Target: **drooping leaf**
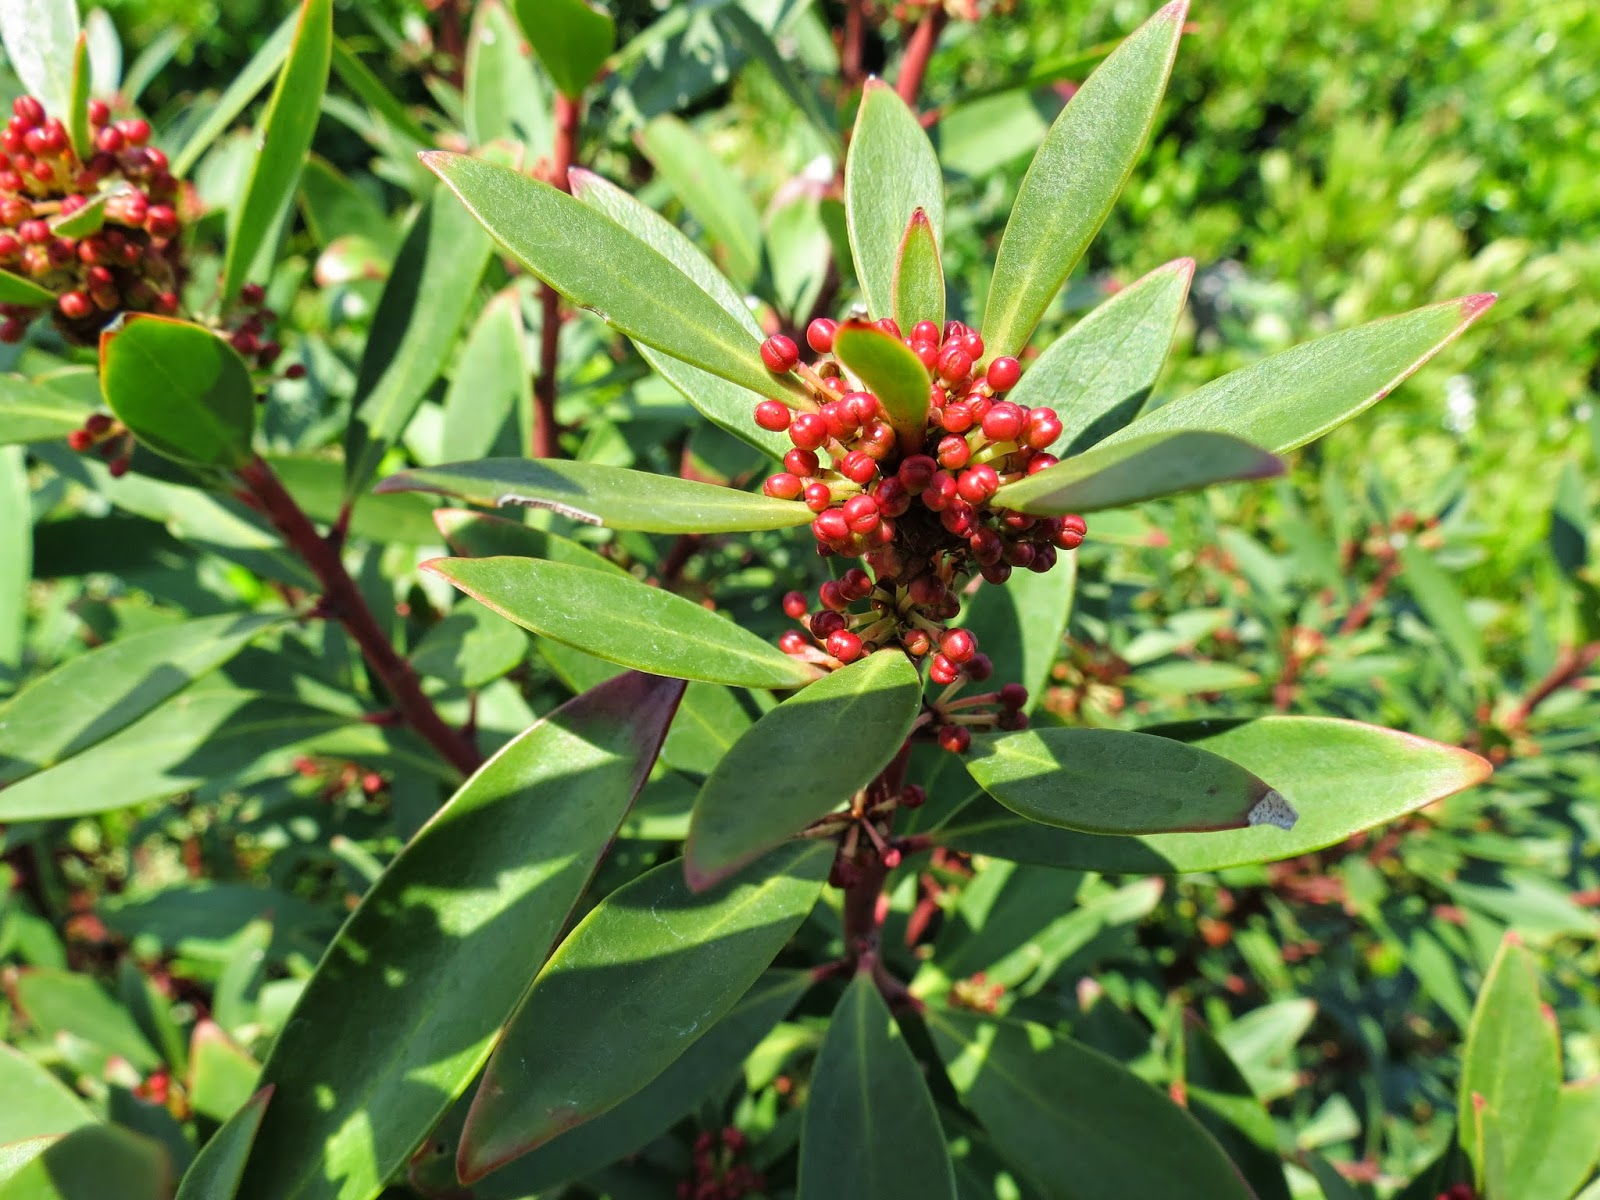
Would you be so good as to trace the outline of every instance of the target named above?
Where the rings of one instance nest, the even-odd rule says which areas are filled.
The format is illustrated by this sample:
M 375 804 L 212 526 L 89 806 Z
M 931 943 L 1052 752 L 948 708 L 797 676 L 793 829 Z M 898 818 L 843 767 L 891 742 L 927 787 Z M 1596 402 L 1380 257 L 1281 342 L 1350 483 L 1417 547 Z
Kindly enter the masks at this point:
M 1196 1121 L 1154 1087 L 1096 1051 L 1032 1023 L 981 1018 L 965 1013 L 929 1008 L 929 1028 L 951 1080 L 966 1106 L 978 1116 L 997 1148 L 1049 1196 L 1078 1200 L 1108 1196 L 1180 1196 L 1201 1200 L 1255 1200 L 1219 1146 Z
M 185 178 L 218 137 L 224 133 L 279 69 L 294 42 L 300 14 L 292 11 L 266 40 L 218 98 L 207 106 L 203 118 L 196 124 L 181 148 L 172 155 L 171 170 L 176 178 Z
M 1300 815 L 1293 830 L 1257 828 L 1218 832 L 1114 836 L 1085 834 L 1048 828 L 1022 818 L 985 799 L 967 805 L 943 827 L 939 839 L 957 848 L 1027 862 L 1115 873 L 1202 871 L 1293 856 L 1340 842 L 1355 832 L 1382 824 L 1484 780 L 1492 770 L 1484 759 L 1459 749 L 1353 721 L 1312 717 L 1273 716 L 1241 721 L 1201 721 L 1144 730 L 1192 744 L 1231 760 L 1272 785 Z
M 422 565 L 497 612 L 533 632 L 623 666 L 681 678 L 750 687 L 793 688 L 814 679 L 817 669 L 787 655 L 727 619 L 682 597 L 625 576 L 562 563 L 517 558 L 434 559 Z
M 1170 73 L 1187 11 L 1187 0 L 1174 0 L 1152 16 L 1091 73 L 1054 122 L 1025 175 L 999 248 L 981 331 L 988 355 L 1017 357 L 1027 345 L 1039 321 L 1110 212 L 1145 145 Z
M 1228 434 L 1280 453 L 1303 446 L 1344 423 L 1383 398 L 1476 320 L 1494 302 L 1494 295 L 1486 294 L 1448 301 L 1321 337 L 1229 374 L 1150 413 L 1108 438 L 1108 445 L 1171 430 L 1205 430 Z
M 492 298 L 484 307 L 463 348 L 455 374 L 445 394 L 443 426 L 437 453 L 448 462 L 482 458 L 519 439 L 531 420 L 532 403 L 531 370 L 524 351 L 524 333 L 518 293 L 510 287 Z
M 481 504 L 512 504 L 547 509 L 574 520 L 616 529 L 666 533 L 734 532 L 789 528 L 808 523 L 814 515 L 802 504 L 693 481 L 592 462 L 501 458 L 415 469 L 387 478 L 378 485 L 378 492 L 427 491 L 456 495 Z
M 23 277 L 8 271 L 0 271 L 0 303 L 19 306 L 48 308 L 56 302 L 54 293 Z
M 468 1183 L 605 1111 L 651 1082 L 728 1012 L 767 967 L 813 907 L 831 863 L 832 847 L 811 844 L 784 846 L 708 893 L 690 892 L 678 861 L 664 863 L 608 896 L 585 917 L 546 963 L 497 1045 L 475 1097 L 460 1147 L 460 1177 Z
M 977 737 L 963 762 L 982 788 L 1014 812 L 1042 824 L 1096 834 L 1132 834 L 1241 829 L 1264 824 L 1289 829 L 1295 821 L 1294 809 L 1268 783 L 1220 755 L 1164 737 L 1113 730 L 1075 728 L 1048 728 Z
M 440 152 L 425 153 L 422 160 L 451 187 L 480 222 L 523 266 L 579 306 L 592 310 L 628 337 L 763 395 L 805 393 L 797 378 L 767 373 L 759 355 L 759 338 L 683 273 L 672 261 L 608 217 L 547 184 L 481 160 Z
M 893 315 L 901 329 L 907 336 L 919 322 L 929 321 L 943 329 L 945 309 L 945 284 L 938 241 L 924 210 L 919 208 L 912 214 L 900 246 L 893 277 Z
M 521 30 L 501 0 L 486 0 L 476 6 L 468 42 L 465 69 L 465 126 L 470 142 L 477 147 L 498 139 L 513 139 L 523 143 L 533 161 L 550 154 L 553 145 L 552 88 L 548 78 L 537 69 L 525 46 Z
M 866 83 L 845 165 L 845 199 L 851 248 L 857 275 L 870 312 L 875 319 L 894 313 L 894 278 L 901 240 L 915 212 L 921 208 L 929 222 L 936 251 L 942 238 L 944 218 L 943 180 L 938 160 L 918 118 L 887 83 L 873 78 Z
M 259 1091 L 211 1136 L 184 1175 L 175 1200 L 233 1200 L 240 1184 L 248 1155 L 275 1089 L 269 1085 Z
M 168 1200 L 174 1184 L 171 1159 L 165 1148 L 153 1140 L 114 1124 L 93 1124 L 80 1127 L 58 1139 L 40 1139 L 15 1147 L 4 1147 L 5 1152 L 22 1152 L 4 1165 L 8 1170 L 0 1184 L 0 1200 L 102 1200 L 113 1195 L 119 1200 Z
M 130 315 L 119 329 L 103 334 L 100 342 L 101 381 L 106 403 L 139 440 L 162 455 L 187 465 L 236 469 L 251 461 L 256 399 L 248 368 L 233 346 L 202 326 L 155 315 Z
M 1261 479 L 1281 474 L 1286 465 L 1273 454 L 1234 437 L 1218 433 L 1172 431 L 1101 445 L 1001 488 L 994 498 L 994 504 L 1020 511 L 1044 515 L 1078 513 L 1115 508 L 1229 481 Z
M 515 1008 L 531 973 L 548 953 L 655 759 L 683 684 L 632 673 L 572 700 L 511 742 L 479 770 L 391 863 L 335 938 L 284 1027 L 263 1070 L 263 1081 L 278 1087 L 252 1149 L 239 1195 L 244 1200 L 374 1197 L 483 1064 L 499 1027 Z
M 975 635 L 982 650 L 995 663 L 996 677 L 1017 682 L 1028 690 L 1030 700 L 1024 711 L 1032 711 L 1042 697 L 1051 668 L 1059 652 L 1074 602 L 1077 567 L 1077 555 L 1064 552 L 1051 572 L 1016 571 L 1004 585 L 981 585 L 960 622 Z
M 41 1137 L 65 1134 L 76 1128 L 98 1122 L 96 1116 L 82 1100 L 53 1074 L 30 1057 L 8 1045 L 0 1042 L 0 1094 L 6 1098 L 5 1106 L 0 1106 L 0 1145 Z
M 1052 344 L 1028 368 L 1007 398 L 1023 406 L 1052 406 L 1062 423 L 1063 432 L 1047 451 L 1059 457 L 1081 453 L 1135 418 L 1144 404 L 1165 363 L 1196 267 L 1194 260 L 1185 258 L 1160 266 L 1103 302 Z
M 921 681 L 906 655 L 897 651 L 882 651 L 831 673 L 765 714 L 724 756 L 701 789 L 695 803 L 685 853 L 685 868 L 691 887 L 708 888 L 844 802 L 871 781 L 900 750 L 920 707 Z
M 762 262 L 761 218 L 738 176 L 728 169 L 687 125 L 672 115 L 663 115 L 649 122 L 639 135 L 641 150 L 676 197 L 713 242 L 721 248 L 727 276 L 738 286 L 748 287 L 754 280 Z
M 868 971 L 855 975 L 834 1012 L 813 1071 L 801 1135 L 798 1200 L 827 1200 L 847 1196 L 869 1196 L 877 1200 L 955 1200 L 956 1188 L 945 1137 L 923 1074 Z
M 0 34 L 9 66 L 27 93 L 39 99 L 47 111 L 58 115 L 67 112 L 72 92 L 72 69 L 75 45 L 79 34 L 78 5 L 64 0 L 0 0 Z
M 927 412 L 930 400 L 931 380 L 921 361 L 902 340 L 868 323 L 851 320 L 842 325 L 835 336 L 834 352 L 841 363 L 861 380 L 865 387 L 877 396 L 885 418 L 894 429 L 903 450 L 909 453 L 920 449 L 927 436 Z
M 593 80 L 616 45 L 616 27 L 612 16 L 583 0 L 515 0 L 515 11 L 520 25 L 556 86 L 569 98 L 577 99 Z
M 234 297 L 282 210 L 290 203 L 298 174 L 309 149 L 320 114 L 320 100 L 325 91 L 330 70 L 333 14 L 331 0 L 304 0 L 293 40 L 261 124 L 260 146 L 241 198 L 229 213 L 227 245 L 221 292 L 224 299 Z

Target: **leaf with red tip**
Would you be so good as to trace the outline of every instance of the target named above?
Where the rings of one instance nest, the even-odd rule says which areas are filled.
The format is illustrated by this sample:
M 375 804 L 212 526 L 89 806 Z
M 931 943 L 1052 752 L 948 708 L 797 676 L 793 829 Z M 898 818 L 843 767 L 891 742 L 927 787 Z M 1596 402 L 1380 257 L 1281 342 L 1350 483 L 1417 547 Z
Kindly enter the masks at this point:
M 814 906 L 832 860 L 832 845 L 799 843 L 779 848 L 736 877 L 705 893 L 690 892 L 680 862 L 666 862 L 605 897 L 567 937 L 539 974 L 496 1047 L 474 1099 L 460 1146 L 458 1165 L 461 1179 L 469 1183 L 615 1106 L 651 1082 L 726 1014 L 773 960 Z
M 1034 514 L 1059 515 L 1115 508 L 1230 481 L 1262 479 L 1282 474 L 1285 465 L 1275 455 L 1234 437 L 1208 432 L 1175 431 L 1114 443 L 1107 443 L 1001 488 L 994 498 L 995 505 Z
M 1052 125 L 1025 176 L 1000 244 L 981 330 L 989 355 L 1016 357 L 1026 347 L 1038 323 L 1108 215 L 1146 143 L 1172 67 L 1187 7 L 1186 0 L 1178 0 L 1154 14 L 1089 75 Z
M 914 213 L 921 208 L 927 217 L 936 250 L 942 237 L 944 206 L 942 174 L 935 152 L 916 115 L 888 84 L 874 77 L 865 85 L 845 165 L 845 202 L 850 244 L 857 274 L 870 314 L 878 319 L 894 312 L 894 280 L 900 242 Z
M 1106 444 L 1123 442 L 1155 432 L 1183 429 L 1228 433 L 1281 454 L 1312 442 L 1360 413 L 1385 396 L 1465 330 L 1496 298 L 1489 293 L 1440 303 L 1321 337 L 1228 374 L 1147 414 L 1108 439 Z
M 925 211 L 919 207 L 913 214 L 904 234 L 895 265 L 893 284 L 893 314 L 904 335 L 909 336 L 916 323 L 930 321 L 942 329 L 945 317 L 946 292 L 938 241 Z
M 279 1088 L 252 1149 L 239 1195 L 244 1200 L 324 1200 L 377 1194 L 476 1074 L 539 964 L 544 961 L 653 764 L 685 685 L 678 681 L 630 672 L 573 699 L 513 740 L 476 772 L 389 865 L 338 934 L 282 1027 L 262 1077 Z
M 924 365 L 903 341 L 867 322 L 850 320 L 838 329 L 834 344 L 834 355 L 871 392 L 876 395 L 885 418 L 894 430 L 903 450 L 909 453 L 920 449 L 926 437 L 931 380 Z
M 260 1089 L 211 1136 L 184 1175 L 175 1200 L 231 1200 L 236 1195 L 249 1153 L 275 1089 L 270 1085 Z

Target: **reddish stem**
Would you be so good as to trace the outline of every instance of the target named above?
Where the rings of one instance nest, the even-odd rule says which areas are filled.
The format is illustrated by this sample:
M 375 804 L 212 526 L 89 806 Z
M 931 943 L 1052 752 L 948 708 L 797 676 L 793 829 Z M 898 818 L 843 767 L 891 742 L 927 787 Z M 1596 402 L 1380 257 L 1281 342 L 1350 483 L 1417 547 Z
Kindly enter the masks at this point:
M 881 941 L 881 926 L 878 915 L 879 899 L 890 871 L 876 854 L 869 854 L 861 867 L 861 875 L 858 881 L 845 890 L 843 909 L 843 927 L 846 961 L 854 967 L 870 956 L 875 957 Z M 909 739 L 892 760 L 867 788 L 868 799 L 894 795 L 902 789 L 912 744 Z M 885 991 L 886 999 L 900 1003 L 904 997 L 890 989 Z M 885 988 L 880 979 L 880 991 Z
M 1401 565 L 1398 556 L 1391 553 L 1384 562 L 1378 574 L 1360 600 L 1348 613 L 1338 629 L 1339 635 L 1348 635 L 1360 629 L 1370 617 L 1374 609 L 1384 596 L 1390 584 L 1401 571 Z
M 541 290 L 541 336 L 539 369 L 534 388 L 535 420 L 531 446 L 532 456 L 538 458 L 556 457 L 559 453 L 555 410 L 561 324 L 561 297 L 553 288 L 544 283 Z M 555 97 L 554 112 L 556 129 L 551 170 L 551 182 L 557 188 L 570 193 L 569 173 L 576 160 L 576 148 L 583 117 L 583 103 L 558 92 Z
M 841 71 L 841 82 L 846 95 L 858 89 L 864 80 L 863 62 L 863 46 L 865 21 L 864 12 L 865 0 L 847 0 L 845 22 L 840 55 Z
M 1556 692 L 1577 682 L 1590 666 L 1600 659 L 1600 640 L 1580 647 L 1567 647 L 1560 652 L 1551 670 L 1527 694 L 1505 719 L 1504 728 L 1511 733 L 1520 730 L 1532 715 L 1536 708 Z
M 321 535 L 266 462 L 257 458 L 238 472 L 247 492 L 246 496 L 268 519 L 317 577 L 323 589 L 322 609 L 342 623 L 361 650 L 368 665 L 383 684 L 405 722 L 463 774 L 472 774 L 483 760 L 472 741 L 446 723 L 423 692 L 410 664 L 399 655 L 346 569 L 335 546 Z
M 915 29 L 909 41 L 895 86 L 896 92 L 909 107 L 915 111 L 930 60 L 948 20 L 948 15 L 942 7 L 936 6 L 927 13 Z
M 450 80 L 458 88 L 464 87 L 466 46 L 461 0 L 439 0 L 435 5 L 439 14 L 438 43 L 441 51 L 450 64 Z

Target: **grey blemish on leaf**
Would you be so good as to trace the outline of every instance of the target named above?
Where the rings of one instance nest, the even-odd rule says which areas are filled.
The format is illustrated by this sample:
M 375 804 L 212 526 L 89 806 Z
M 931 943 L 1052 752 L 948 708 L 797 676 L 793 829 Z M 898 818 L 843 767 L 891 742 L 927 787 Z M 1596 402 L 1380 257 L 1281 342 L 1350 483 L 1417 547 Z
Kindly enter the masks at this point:
M 569 519 L 596 526 L 604 525 L 602 518 L 597 515 L 561 502 L 545 498 L 526 496 L 514 493 L 506 493 L 496 499 L 497 506 L 515 505 L 548 510 Z
M 1287 831 L 1292 830 L 1298 819 L 1298 813 L 1285 797 L 1273 789 L 1263 795 L 1251 808 L 1246 815 L 1249 826 L 1271 825 Z

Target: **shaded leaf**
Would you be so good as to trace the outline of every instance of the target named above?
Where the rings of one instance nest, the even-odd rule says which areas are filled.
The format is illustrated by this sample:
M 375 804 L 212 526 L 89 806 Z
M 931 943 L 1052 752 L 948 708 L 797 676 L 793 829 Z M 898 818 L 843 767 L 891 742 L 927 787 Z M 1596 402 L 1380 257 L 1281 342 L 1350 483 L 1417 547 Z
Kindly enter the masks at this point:
M 239 1186 L 249 1152 L 274 1091 L 269 1085 L 259 1091 L 215 1132 L 202 1148 L 181 1181 L 176 1200 L 233 1200 Z
M 507 288 L 488 301 L 462 348 L 455 374 L 446 392 L 438 455 L 448 462 L 482 458 L 507 445 L 517 446 L 531 421 L 532 404 L 531 367 L 526 360 L 520 298 L 515 288 Z
M 23 1151 L 12 1163 L 0 1165 L 10 1169 L 0 1183 L 0 1200 L 102 1200 L 113 1195 L 119 1200 L 167 1200 L 173 1188 L 172 1167 L 167 1151 L 155 1141 L 115 1125 L 95 1124 L 81 1127 L 58 1139 L 26 1143 L 21 1147 L 5 1147 L 5 1151 Z
M 983 652 L 993 660 L 997 678 L 1017 681 L 1028 690 L 1029 700 L 1023 711 L 1032 711 L 1043 697 L 1053 663 L 1060 651 L 1073 605 L 1078 565 L 1076 553 L 1062 553 L 1054 569 L 1045 573 L 1018 571 L 1003 585 L 985 584 L 979 587 L 959 623 L 975 635 Z
M 560 90 L 570 98 L 576 99 L 593 80 L 616 45 L 616 24 L 609 14 L 594 7 L 585 0 L 515 0 L 515 10 L 518 21 L 544 66 Z
M 894 313 L 894 277 L 900 242 L 915 212 L 921 208 L 929 222 L 936 249 L 943 235 L 944 203 L 942 175 L 934 150 L 916 115 L 885 82 L 871 78 L 864 89 L 845 165 L 845 199 L 851 248 L 858 278 L 872 317 L 884 317 Z
M 626 575 L 626 571 L 611 560 L 569 539 L 504 518 L 468 510 L 439 508 L 433 514 L 440 534 L 457 554 L 466 557 L 490 557 L 505 556 L 539 558 Z

